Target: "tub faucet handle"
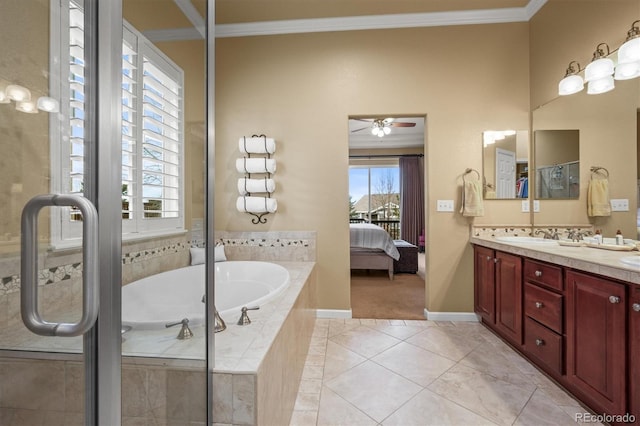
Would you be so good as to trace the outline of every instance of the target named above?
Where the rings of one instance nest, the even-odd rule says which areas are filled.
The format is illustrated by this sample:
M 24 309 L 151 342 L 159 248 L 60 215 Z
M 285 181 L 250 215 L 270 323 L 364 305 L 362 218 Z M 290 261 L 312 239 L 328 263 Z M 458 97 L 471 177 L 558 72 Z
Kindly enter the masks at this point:
M 251 323 L 251 321 L 247 313 L 248 310 L 258 310 L 259 306 L 248 308 L 246 306 L 242 308 L 241 313 L 242 311 L 241 316 L 237 323 L 237 325 L 243 326 Z
M 164 326 L 167 328 L 172 327 L 178 325 L 182 325 L 181 329 L 177 337 L 177 339 L 181 340 L 188 339 L 194 336 L 188 325 L 189 321 L 189 318 L 185 318 L 180 321 L 173 323 L 169 323 Z

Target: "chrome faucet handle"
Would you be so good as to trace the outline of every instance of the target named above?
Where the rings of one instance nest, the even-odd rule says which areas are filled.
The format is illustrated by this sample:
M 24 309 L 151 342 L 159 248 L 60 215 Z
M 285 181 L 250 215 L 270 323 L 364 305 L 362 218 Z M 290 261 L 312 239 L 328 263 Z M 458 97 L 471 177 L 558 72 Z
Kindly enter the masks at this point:
M 251 323 L 251 321 L 247 313 L 248 310 L 258 310 L 260 306 L 255 306 L 257 307 L 246 308 L 248 307 L 243 307 L 241 310 L 241 316 L 237 323 L 237 325 L 243 326 Z
M 189 318 L 185 318 L 180 321 L 173 323 L 164 324 L 166 328 L 172 327 L 178 325 L 182 325 L 181 329 L 177 337 L 177 339 L 181 340 L 188 339 L 194 336 L 188 325 L 189 321 Z

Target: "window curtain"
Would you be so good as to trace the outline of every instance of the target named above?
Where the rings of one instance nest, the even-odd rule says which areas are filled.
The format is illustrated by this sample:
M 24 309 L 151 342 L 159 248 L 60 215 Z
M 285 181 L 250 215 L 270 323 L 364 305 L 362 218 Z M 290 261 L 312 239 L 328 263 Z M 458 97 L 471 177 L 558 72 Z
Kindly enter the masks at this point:
M 400 229 L 400 238 L 412 244 L 417 245 L 419 238 L 424 228 L 424 186 L 423 157 L 414 156 L 416 157 L 399 157 L 400 183 L 400 202 L 401 206 Z

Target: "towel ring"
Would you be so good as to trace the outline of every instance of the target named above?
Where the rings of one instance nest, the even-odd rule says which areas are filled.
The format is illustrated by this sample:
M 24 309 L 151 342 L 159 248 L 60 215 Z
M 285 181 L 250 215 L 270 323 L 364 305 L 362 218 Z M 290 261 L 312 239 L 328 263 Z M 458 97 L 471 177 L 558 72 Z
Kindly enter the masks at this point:
M 467 168 L 464 173 L 463 178 L 464 180 L 464 176 L 470 173 L 475 172 L 477 175 L 478 180 L 480 180 L 480 173 L 476 170 L 471 168 Z
M 608 179 L 609 177 L 609 171 L 605 168 L 601 166 L 591 166 L 590 170 L 591 172 L 591 177 L 593 180 L 594 175 L 598 174 L 602 174 L 603 175 Z

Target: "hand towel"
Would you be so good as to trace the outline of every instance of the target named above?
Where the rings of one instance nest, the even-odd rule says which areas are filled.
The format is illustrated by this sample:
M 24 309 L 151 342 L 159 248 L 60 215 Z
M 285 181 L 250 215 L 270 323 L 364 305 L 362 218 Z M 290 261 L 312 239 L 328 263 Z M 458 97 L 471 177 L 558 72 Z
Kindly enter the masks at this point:
M 261 179 L 239 178 L 237 185 L 240 195 L 245 195 L 251 193 L 273 193 L 275 190 L 275 181 L 272 179 Z
M 276 169 L 276 163 L 274 159 L 260 158 L 248 158 L 240 158 L 236 160 L 236 168 L 239 173 L 275 173 Z
M 611 209 L 609 197 L 608 179 L 592 178 L 589 183 L 587 196 L 588 210 L 588 216 L 594 217 L 595 216 L 611 216 Z
M 467 216 L 471 217 L 484 215 L 484 211 L 482 193 L 483 186 L 479 180 L 463 180 L 462 203 L 460 211 L 463 216 Z
M 241 137 L 239 140 L 239 148 L 240 152 L 245 153 L 268 154 L 274 154 L 276 147 L 274 138 L 258 137 Z
M 275 213 L 277 209 L 277 200 L 272 198 L 260 197 L 255 197 L 251 196 L 247 197 L 241 197 L 243 196 L 237 198 L 236 207 L 239 212 L 260 213 Z

